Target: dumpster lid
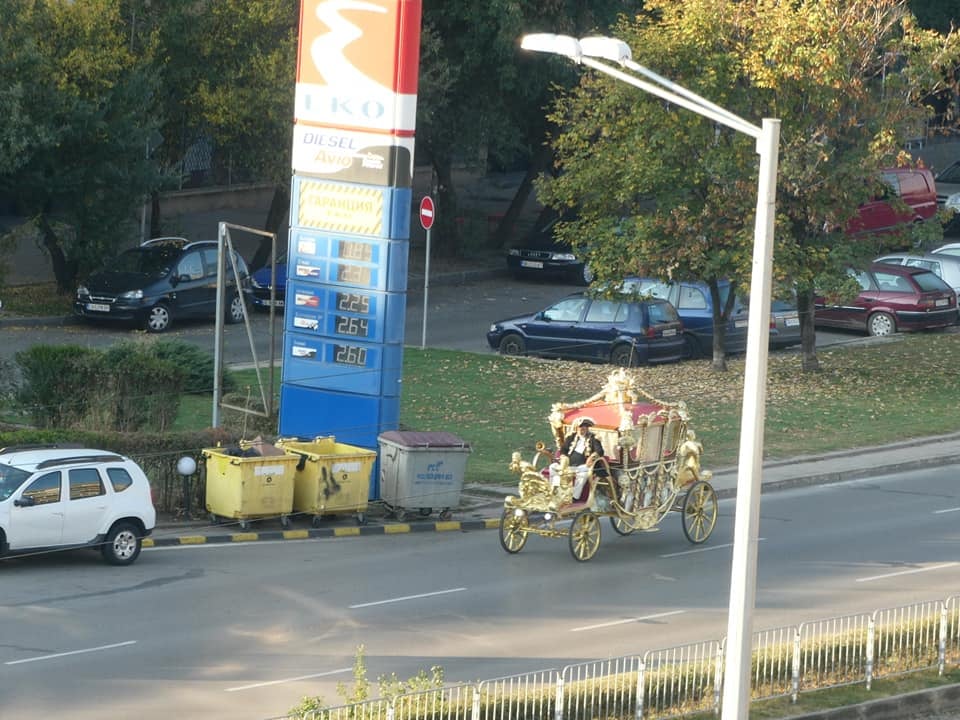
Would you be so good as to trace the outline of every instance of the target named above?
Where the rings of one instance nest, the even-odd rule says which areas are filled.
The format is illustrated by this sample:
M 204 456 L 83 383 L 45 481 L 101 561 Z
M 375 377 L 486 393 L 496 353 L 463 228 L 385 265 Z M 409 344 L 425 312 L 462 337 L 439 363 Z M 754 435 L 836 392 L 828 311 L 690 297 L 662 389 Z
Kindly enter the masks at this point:
M 390 442 L 400 446 L 413 447 L 447 447 L 470 448 L 469 444 L 459 437 L 449 432 L 437 431 L 387 431 L 378 436 L 379 440 Z

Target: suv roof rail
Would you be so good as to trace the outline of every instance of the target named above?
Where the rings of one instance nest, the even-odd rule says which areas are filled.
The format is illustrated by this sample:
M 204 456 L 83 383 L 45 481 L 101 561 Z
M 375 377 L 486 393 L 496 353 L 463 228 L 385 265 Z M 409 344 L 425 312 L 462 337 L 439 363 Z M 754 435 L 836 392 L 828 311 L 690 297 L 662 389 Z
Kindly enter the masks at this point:
M 114 454 L 104 454 L 102 455 L 78 456 L 74 456 L 58 458 L 52 458 L 41 462 L 37 465 L 37 469 L 43 469 L 60 465 L 77 464 L 94 462 L 99 463 L 119 461 L 125 460 L 122 456 Z
M 79 449 L 83 448 L 83 444 L 67 442 L 69 443 L 55 443 L 19 444 L 0 448 L 0 454 L 7 454 L 11 453 L 31 450 L 54 449 Z

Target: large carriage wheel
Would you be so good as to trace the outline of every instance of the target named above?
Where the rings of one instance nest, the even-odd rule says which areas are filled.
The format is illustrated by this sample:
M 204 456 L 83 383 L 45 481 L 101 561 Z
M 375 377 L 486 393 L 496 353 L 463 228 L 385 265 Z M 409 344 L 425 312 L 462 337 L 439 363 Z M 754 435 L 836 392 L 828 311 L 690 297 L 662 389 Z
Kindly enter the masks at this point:
M 614 531 L 623 536 L 632 534 L 636 529 L 632 523 L 619 515 L 610 516 L 610 521 Z
M 518 553 L 525 545 L 527 538 L 527 515 L 525 511 L 517 511 L 506 507 L 502 515 L 499 528 L 499 535 L 501 544 L 505 551 L 512 554 Z
M 716 492 L 710 484 L 702 480 L 694 483 L 687 492 L 682 506 L 682 522 L 684 534 L 691 543 L 700 544 L 707 540 L 715 526 L 718 513 L 718 502 Z
M 581 562 L 589 561 L 596 553 L 599 547 L 601 538 L 599 518 L 589 510 L 584 510 L 576 515 L 571 523 L 569 538 L 570 551 L 575 559 Z

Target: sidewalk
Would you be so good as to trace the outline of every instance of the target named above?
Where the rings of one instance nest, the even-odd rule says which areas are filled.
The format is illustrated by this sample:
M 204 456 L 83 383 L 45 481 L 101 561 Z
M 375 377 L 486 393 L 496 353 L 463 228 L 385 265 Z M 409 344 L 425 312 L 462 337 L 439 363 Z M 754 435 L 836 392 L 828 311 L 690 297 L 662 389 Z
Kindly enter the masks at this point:
M 201 521 L 179 522 L 172 520 L 159 521 L 152 537 L 145 541 L 145 547 L 177 545 L 380 535 L 420 532 L 442 532 L 493 529 L 498 528 L 505 495 L 516 493 L 516 485 L 484 485 L 467 483 L 462 490 L 460 506 L 454 510 L 453 519 L 444 521 L 425 518 L 402 522 L 388 515 L 381 503 L 374 501 L 369 505 L 367 524 L 358 526 L 353 515 L 325 519 L 321 528 L 310 527 L 309 518 L 292 518 L 293 529 L 281 530 L 278 522 L 264 521 L 255 525 L 258 530 L 240 533 L 234 525 L 211 525 Z M 809 485 L 833 483 L 960 463 L 960 433 L 906 441 L 879 447 L 842 451 L 764 463 L 762 482 L 763 493 Z M 711 482 L 720 498 L 733 498 L 737 492 L 737 468 L 716 469 Z

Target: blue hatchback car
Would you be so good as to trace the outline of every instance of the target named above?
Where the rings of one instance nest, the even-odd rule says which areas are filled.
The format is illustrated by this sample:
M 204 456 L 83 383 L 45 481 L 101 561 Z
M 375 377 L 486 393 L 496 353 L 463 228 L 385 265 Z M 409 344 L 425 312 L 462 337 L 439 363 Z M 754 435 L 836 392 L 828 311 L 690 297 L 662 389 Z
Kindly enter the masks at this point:
M 700 281 L 677 281 L 667 282 L 652 278 L 634 278 L 625 279 L 623 286 L 626 291 L 666 299 L 674 305 L 682 322 L 689 357 L 693 359 L 713 356 L 713 305 L 709 285 Z M 771 307 L 769 344 L 772 350 L 801 343 L 799 316 L 795 305 L 781 300 L 774 300 Z M 726 327 L 725 353 L 739 353 L 745 351 L 747 339 L 748 321 L 748 303 L 746 299 L 737 297 Z M 729 292 L 729 283 L 721 280 L 720 287 L 721 300 L 725 302 Z
M 279 309 L 284 307 L 286 279 L 286 262 L 277 262 L 275 269 L 275 289 L 271 300 L 271 269 L 269 265 L 259 269 L 252 274 L 247 292 L 249 301 L 255 309 L 266 310 L 273 306 Z
M 667 301 L 655 298 L 636 300 L 628 298 L 592 298 L 582 292 L 566 297 L 537 313 L 502 320 L 492 324 L 487 334 L 487 341 L 491 348 L 505 355 L 530 355 L 602 362 L 625 367 L 682 360 L 686 353 L 682 325 L 673 306 Z

